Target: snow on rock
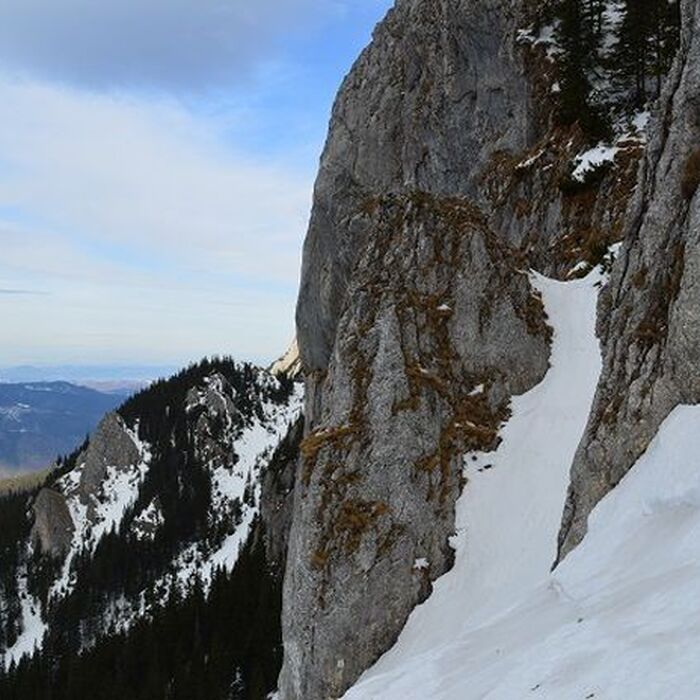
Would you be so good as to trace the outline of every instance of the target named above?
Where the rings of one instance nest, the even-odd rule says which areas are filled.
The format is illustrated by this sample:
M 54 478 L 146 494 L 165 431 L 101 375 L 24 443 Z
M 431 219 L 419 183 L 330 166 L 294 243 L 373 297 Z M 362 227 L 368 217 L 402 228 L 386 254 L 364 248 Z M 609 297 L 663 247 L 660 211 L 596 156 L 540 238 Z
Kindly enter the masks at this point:
M 592 512 L 587 537 L 546 582 L 535 588 L 517 607 L 420 658 L 405 659 L 401 674 L 370 679 L 347 694 L 348 698 L 463 700 L 486 698 L 497 700 L 595 698 L 650 700 L 694 700 L 700 696 L 700 574 L 700 473 L 696 455 L 700 454 L 700 407 L 680 406 L 667 418 L 647 451 L 625 478 Z
M 607 53 L 611 52 L 616 46 L 618 39 L 619 30 L 625 16 L 625 3 L 613 0 L 606 3 L 603 13 L 603 27 L 604 31 L 603 46 L 603 51 Z
M 281 406 L 271 402 L 264 403 L 262 407 L 263 419 L 254 418 L 251 424 L 231 440 L 231 448 L 237 457 L 234 465 L 211 464 L 212 476 L 212 518 L 216 519 L 218 515 L 228 513 L 234 503 L 240 504 L 240 521 L 223 541 L 216 550 L 201 557 L 197 543 L 187 548 L 180 556 L 174 566 L 177 571 L 177 581 L 185 587 L 195 575 L 200 576 L 206 588 L 215 569 L 222 567 L 229 571 L 233 569 L 241 546 L 245 543 L 254 519 L 259 510 L 261 484 L 259 479 L 260 471 L 286 433 L 290 424 L 297 419 L 303 405 L 303 386 L 297 383 L 287 405 Z M 246 500 L 246 489 L 252 491 Z
M 620 148 L 616 146 L 611 146 L 601 143 L 594 147 L 577 156 L 574 162 L 575 167 L 572 173 L 572 178 L 580 182 L 584 181 L 586 174 L 596 168 L 604 164 L 613 162 Z
M 526 158 L 520 162 L 516 166 L 516 170 L 527 170 L 533 165 L 544 155 L 545 151 L 543 148 L 533 155 Z
M 638 132 L 645 132 L 646 129 L 650 120 L 651 116 L 649 111 L 641 111 L 634 116 L 632 120 L 632 124 Z
M 501 431 L 502 442 L 497 452 L 468 455 L 465 470 L 468 482 L 457 506 L 457 532 L 452 541 L 457 553 L 454 569 L 436 582 L 432 596 L 412 614 L 397 643 L 346 695 L 346 700 L 443 698 L 466 699 L 487 697 L 487 685 L 477 690 L 469 678 L 490 653 L 496 661 L 500 659 L 498 645 L 510 642 L 494 635 L 472 649 L 471 639 L 480 629 L 540 586 L 546 588 L 551 564 L 556 556 L 556 541 L 568 480 L 569 468 L 586 422 L 601 367 L 600 349 L 595 334 L 596 304 L 600 274 L 595 271 L 583 279 L 564 283 L 533 275 L 533 282 L 541 292 L 554 334 L 550 370 L 539 386 L 512 401 L 512 417 Z M 463 665 L 475 660 L 466 676 L 462 672 Z M 493 697 L 525 698 L 522 688 L 517 695 Z
M 160 506 L 156 498 L 133 520 L 132 527 L 138 540 L 146 540 L 154 538 L 158 529 L 164 522 L 164 520 Z
M 112 530 L 118 528 L 126 511 L 137 499 L 140 487 L 148 470 L 152 456 L 150 446 L 138 437 L 138 424 L 134 429 L 124 428 L 137 450 L 138 458 L 134 464 L 126 466 L 106 466 L 104 478 L 100 485 L 99 494 L 90 494 L 86 500 L 82 498 L 80 488 L 82 475 L 86 466 L 83 462 L 59 480 L 56 484 L 65 495 L 68 508 L 75 527 L 71 546 L 63 565 L 62 573 L 52 587 L 51 596 L 65 596 L 73 589 L 72 566 L 75 556 L 85 548 L 93 551 L 102 538 Z
M 557 43 L 556 38 L 557 29 L 553 23 L 540 28 L 539 32 L 536 35 L 532 27 L 517 30 L 517 42 L 525 44 L 529 44 L 533 46 L 541 46 L 545 48 L 547 57 L 551 59 L 560 53 L 561 49 Z

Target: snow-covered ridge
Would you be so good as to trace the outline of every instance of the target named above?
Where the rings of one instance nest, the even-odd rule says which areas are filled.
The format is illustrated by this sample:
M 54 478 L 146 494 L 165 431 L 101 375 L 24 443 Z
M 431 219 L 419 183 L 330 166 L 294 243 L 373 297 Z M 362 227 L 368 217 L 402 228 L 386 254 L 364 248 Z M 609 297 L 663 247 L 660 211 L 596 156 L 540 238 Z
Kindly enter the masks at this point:
M 139 489 L 149 467 L 152 456 L 150 446 L 138 437 L 138 424 L 133 429 L 123 425 L 125 431 L 135 446 L 138 457 L 131 465 L 106 465 L 104 478 L 99 487 L 99 492 L 85 496 L 81 492 L 81 482 L 86 465 L 85 460 L 58 481 L 56 485 L 65 496 L 67 505 L 75 528 L 70 548 L 64 562 L 61 576 L 52 586 L 51 597 L 64 596 L 70 592 L 75 582 L 71 575 L 74 558 L 82 551 L 94 551 L 102 538 L 109 532 L 118 530 L 127 509 L 135 503 L 139 493 Z
M 35 527 L 14 575 L 20 588 L 14 605 L 20 636 L 10 649 L 0 649 L 0 662 L 10 663 L 43 647 L 46 633 L 52 639 L 54 613 L 70 604 L 68 598 L 79 590 L 91 558 L 104 563 L 115 547 L 149 557 L 149 547 L 155 546 L 161 558 L 156 574 L 145 577 L 131 593 L 117 581 L 113 589 L 105 590 L 101 608 L 80 613 L 91 616 L 88 636 L 81 637 L 83 644 L 91 645 L 103 630 L 127 630 L 135 620 L 156 609 L 176 582 L 180 594 L 187 595 L 197 575 L 206 589 L 216 568 L 232 571 L 260 508 L 261 473 L 272 453 L 302 410 L 303 387 L 254 367 L 226 360 L 192 367 L 124 405 L 119 413 L 108 413 L 86 445 L 43 490 L 52 497 L 34 500 L 34 522 L 40 512 L 46 527 L 41 532 Z M 179 510 L 172 502 L 186 488 L 202 522 L 198 529 L 180 530 Z M 50 555 L 56 556 L 55 573 L 37 573 L 41 583 L 33 586 L 35 555 Z M 45 610 L 40 601 L 46 595 L 49 602 Z
M 259 512 L 261 484 L 260 480 L 261 470 L 270 458 L 272 452 L 286 434 L 290 424 L 296 420 L 301 412 L 303 403 L 303 386 L 296 383 L 288 404 L 283 406 L 267 401 L 262 404 L 263 419 L 255 417 L 247 427 L 239 432 L 229 425 L 231 432 L 229 439 L 231 454 L 236 457 L 226 464 L 211 459 L 208 465 L 212 475 L 212 496 L 211 519 L 213 525 L 232 512 L 237 516 L 237 523 L 232 531 L 214 551 L 203 555 L 196 544 L 185 550 L 174 564 L 180 585 L 187 585 L 195 575 L 199 576 L 206 588 L 214 570 L 221 567 L 229 571 L 235 566 L 240 548 L 246 541 L 254 518 Z

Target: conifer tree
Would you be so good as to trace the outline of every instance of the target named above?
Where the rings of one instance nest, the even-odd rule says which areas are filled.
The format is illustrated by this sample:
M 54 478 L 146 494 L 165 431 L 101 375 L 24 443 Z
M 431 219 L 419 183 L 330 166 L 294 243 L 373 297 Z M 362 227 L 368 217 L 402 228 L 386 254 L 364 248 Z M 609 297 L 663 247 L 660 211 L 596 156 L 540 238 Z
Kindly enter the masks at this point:
M 624 18 L 619 28 L 616 47 L 613 57 L 618 80 L 628 94 L 634 107 L 640 108 L 651 98 L 657 97 L 660 91 L 663 75 L 668 72 L 677 48 L 680 25 L 679 3 L 666 0 L 624 0 Z

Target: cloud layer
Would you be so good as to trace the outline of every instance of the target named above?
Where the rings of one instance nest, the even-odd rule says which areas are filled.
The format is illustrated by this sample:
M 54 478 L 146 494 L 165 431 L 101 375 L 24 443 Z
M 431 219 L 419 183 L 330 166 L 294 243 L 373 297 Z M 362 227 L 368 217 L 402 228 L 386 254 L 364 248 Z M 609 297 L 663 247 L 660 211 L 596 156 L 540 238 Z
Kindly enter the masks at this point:
M 342 7 L 332 0 L 171 0 L 107 0 L 4 0 L 0 5 L 0 64 L 44 78 L 77 84 L 93 88 L 135 86 L 190 90 L 240 80 L 278 39 L 281 33 L 322 21 Z
M 231 353 L 244 360 L 269 361 L 283 351 L 293 334 L 293 314 L 301 249 L 317 162 L 332 97 L 342 77 L 390 0 L 1 0 L 0 15 L 0 365 L 32 363 L 183 363 L 210 353 Z
M 225 144 L 225 124 L 193 114 L 178 103 L 143 101 L 51 87 L 43 83 L 0 81 L 0 282 L 0 288 L 9 291 L 36 290 L 44 296 L 0 294 L 4 363 L 19 361 L 80 361 L 104 347 L 110 361 L 138 359 L 181 362 L 208 352 L 233 352 L 246 357 L 265 358 L 283 348 L 290 338 L 301 243 L 308 213 L 313 173 L 266 160 L 250 160 Z

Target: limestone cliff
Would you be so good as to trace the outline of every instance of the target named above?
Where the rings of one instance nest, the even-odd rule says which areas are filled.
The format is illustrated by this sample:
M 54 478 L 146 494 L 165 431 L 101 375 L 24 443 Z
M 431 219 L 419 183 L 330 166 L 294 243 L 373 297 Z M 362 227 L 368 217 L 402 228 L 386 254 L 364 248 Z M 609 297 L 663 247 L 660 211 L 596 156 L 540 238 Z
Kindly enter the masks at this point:
M 462 461 L 467 452 L 494 449 L 512 395 L 527 391 L 543 377 L 548 365 L 550 332 L 540 299 L 530 285 L 527 269 L 565 278 L 588 264 L 622 234 L 623 213 L 632 191 L 641 145 L 635 138 L 623 144 L 613 172 L 592 186 L 571 190 L 563 185 L 585 140 L 579 130 L 554 125 L 550 98 L 557 71 L 542 45 L 521 40 L 534 10 L 508 0 L 398 0 L 345 81 L 336 102 L 315 191 L 314 205 L 306 244 L 297 317 L 299 347 L 306 374 L 306 430 L 296 491 L 286 580 L 283 618 L 285 657 L 279 688 L 284 700 L 337 698 L 395 639 L 414 606 L 430 594 L 431 582 L 451 567 L 455 501 L 463 488 Z

